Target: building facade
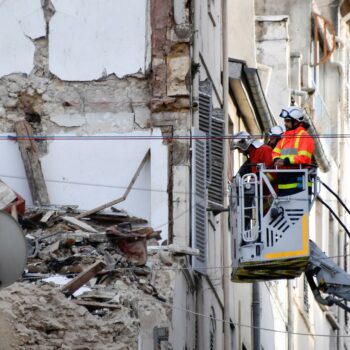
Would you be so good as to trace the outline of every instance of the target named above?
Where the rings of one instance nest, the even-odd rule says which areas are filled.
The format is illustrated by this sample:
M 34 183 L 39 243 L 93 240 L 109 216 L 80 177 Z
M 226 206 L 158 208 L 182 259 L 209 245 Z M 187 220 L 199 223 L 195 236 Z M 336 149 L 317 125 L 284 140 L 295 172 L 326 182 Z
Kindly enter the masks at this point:
M 131 214 L 145 219 L 156 229 L 162 231 L 162 245 L 171 252 L 171 258 L 177 268 L 168 276 L 173 293 L 158 316 L 159 309 L 152 309 L 140 326 L 139 349 L 340 349 L 348 349 L 348 315 L 337 307 L 322 307 L 314 301 L 304 277 L 291 281 L 273 281 L 250 284 L 235 284 L 228 281 L 231 268 L 228 188 L 243 159 L 229 150 L 229 135 L 244 129 L 256 136 L 265 134 L 271 126 L 282 123 L 278 116 L 281 108 L 290 105 L 291 99 L 306 110 L 317 135 L 315 156 L 319 166 L 321 179 L 346 199 L 348 169 L 346 155 L 349 146 L 346 136 L 349 120 L 349 2 L 267 0 L 127 0 L 42 0 L 11 0 L 0 3 L 1 26 L 0 111 L 3 161 L 0 165 L 0 177 L 25 198 L 29 205 L 49 204 L 37 202 L 31 192 L 18 148 L 13 139 L 17 122 L 25 120 L 31 127 L 36 141 L 50 204 L 76 205 L 86 210 L 121 197 L 143 158 L 150 151 L 149 158 L 127 198 L 120 206 Z M 311 217 L 310 238 L 347 270 L 348 241 L 344 231 L 320 203 L 316 201 Z M 346 213 L 324 188 L 320 195 L 346 223 Z

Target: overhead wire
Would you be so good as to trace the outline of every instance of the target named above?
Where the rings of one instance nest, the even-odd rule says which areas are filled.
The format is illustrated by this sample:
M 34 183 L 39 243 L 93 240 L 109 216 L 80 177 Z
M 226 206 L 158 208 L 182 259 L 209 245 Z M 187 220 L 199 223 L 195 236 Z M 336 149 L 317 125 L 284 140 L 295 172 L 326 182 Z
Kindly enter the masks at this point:
M 184 308 L 155 298 L 154 299 L 149 298 L 145 299 L 136 299 L 140 302 L 144 301 L 148 302 L 151 301 L 156 302 L 176 310 L 183 311 L 190 314 L 204 318 L 205 318 L 219 322 L 225 323 L 226 322 L 232 324 L 237 327 L 252 329 L 258 329 L 262 331 L 270 332 L 274 333 L 289 334 L 300 336 L 325 337 L 323 338 L 350 338 L 350 335 L 332 334 L 305 333 L 301 332 L 292 332 L 285 330 L 280 330 L 264 327 L 259 327 L 248 325 L 238 322 L 231 321 L 227 321 L 223 319 L 209 315 L 208 315 Z
M 188 270 L 186 271 L 209 270 L 214 270 L 231 269 L 240 266 L 236 265 L 231 265 L 229 266 L 209 266 L 201 268 L 191 266 L 171 267 L 168 266 L 164 267 L 147 267 L 147 271 L 151 272 L 176 271 L 181 271 Z M 132 266 L 124 267 L 126 266 L 118 266 L 113 269 L 107 272 L 120 271 L 134 271 L 136 267 Z M 350 256 L 350 253 L 345 255 L 340 255 L 321 258 L 315 259 L 318 261 L 337 258 L 342 257 L 346 257 Z M 264 263 L 260 264 L 258 263 L 250 266 L 258 267 L 261 266 L 266 266 L 277 265 L 281 262 L 275 261 L 268 264 Z M 159 249 L 162 252 L 166 252 L 166 250 Z M 46 238 L 50 238 L 52 235 L 45 237 Z M 154 252 L 155 255 L 158 252 Z
M 157 139 L 161 140 L 184 139 L 191 139 L 189 140 L 198 139 L 227 139 L 231 140 L 235 137 L 231 135 L 220 137 L 208 137 L 186 136 L 176 136 L 168 137 L 160 135 L 160 136 L 147 135 L 141 136 L 134 136 L 130 135 L 126 136 L 114 135 L 116 136 L 106 135 L 90 136 L 78 135 L 74 136 L 70 135 L 48 135 L 44 136 L 40 135 L 35 135 L 31 137 L 16 135 L 18 136 L 6 135 L 7 136 L 0 135 L 0 140 L 34 140 L 38 141 L 53 140 L 136 140 Z M 55 183 L 78 185 L 97 187 L 112 188 L 125 189 L 127 186 L 121 186 L 93 183 L 73 181 L 59 180 L 47 179 L 44 181 Z M 350 138 L 350 134 L 321 134 L 317 135 L 307 135 L 305 137 L 320 138 Z M 140 191 L 163 192 L 167 192 L 167 190 L 150 189 L 140 188 L 133 188 L 133 190 Z M 25 180 L 25 177 L 2 174 L 0 177 Z M 186 210 L 175 217 L 173 221 L 189 212 L 189 210 Z M 262 138 L 267 135 L 261 134 L 251 135 L 254 137 Z M 173 193 L 189 194 L 193 193 L 182 191 L 177 191 Z M 163 224 L 158 226 L 158 228 L 168 225 L 169 221 Z M 328 202 L 333 201 L 337 202 L 335 200 L 327 200 Z M 303 201 L 308 199 L 296 199 Z M 267 194 L 266 197 L 270 197 Z
M 149 271 L 175 271 L 190 270 L 188 271 L 207 270 L 228 269 L 236 268 L 241 267 L 238 265 L 232 265 L 228 266 L 208 266 L 201 268 L 191 266 L 185 267 L 186 266 L 176 267 L 155 267 L 149 268 Z M 249 265 L 251 266 L 257 267 L 262 266 L 266 266 L 279 265 L 281 261 L 272 261 L 274 262 L 266 263 L 260 263 L 262 264 L 256 263 Z M 318 261 L 337 258 L 346 257 L 350 256 L 350 254 L 345 254 L 347 255 L 340 255 L 321 258 L 315 259 Z M 135 268 L 133 267 L 116 267 L 115 270 L 132 270 Z M 166 250 L 161 250 L 160 248 L 160 251 L 166 252 Z
M 229 321 L 236 326 L 241 327 L 252 329 L 256 328 L 262 331 L 278 333 L 298 335 L 301 336 L 326 337 L 337 337 L 338 335 L 319 334 L 307 333 L 295 332 L 291 332 L 279 330 L 263 327 L 255 327 L 250 325 L 246 325 L 241 323 Z M 149 299 L 148 301 L 155 301 L 163 304 L 174 309 L 180 310 L 201 317 L 210 319 L 214 319 L 219 322 L 226 322 L 225 320 L 218 318 L 214 318 L 211 316 L 189 310 L 184 308 L 178 307 L 172 304 L 162 301 L 158 299 Z M 188 270 L 196 270 L 192 267 L 183 267 L 167 267 L 151 268 L 150 271 L 164 271 L 171 270 L 175 271 Z M 238 266 L 233 265 L 231 266 L 208 266 L 205 268 L 206 270 L 217 269 L 223 269 L 227 268 L 231 269 Z M 133 270 L 133 267 L 118 267 L 114 270 Z M 325 257 L 320 259 L 330 259 L 332 258 L 350 256 L 348 255 L 336 255 L 338 256 Z M 190 210 L 186 210 L 178 215 L 174 220 L 186 214 Z M 253 264 L 257 267 L 261 265 L 262 266 L 266 266 L 266 264 Z M 348 338 L 349 336 L 345 335 L 341 335 L 338 337 Z M 146 301 L 148 300 L 139 300 L 142 301 Z M 164 224 L 165 226 L 168 222 Z M 267 288 L 269 290 L 268 285 Z
M 84 136 L 74 137 L 71 136 L 65 137 L 54 135 L 56 136 L 43 136 L 23 137 L 19 136 L 8 138 L 10 137 L 2 138 L 0 135 L 0 140 L 8 139 L 19 140 L 24 140 L 33 139 L 37 141 L 50 140 L 135 140 L 158 139 L 166 140 L 183 139 L 198 139 L 198 137 L 192 137 L 194 136 L 186 137 L 181 136 L 173 137 L 162 137 L 164 136 L 156 137 L 152 136 L 122 137 L 115 137 L 107 136 L 103 137 L 99 136 L 89 137 Z M 262 327 L 256 327 L 242 324 L 237 322 L 233 322 L 236 326 L 249 328 L 252 329 L 257 328 L 263 331 L 278 333 L 299 335 L 302 336 L 309 336 L 333 338 L 334 337 L 348 338 L 349 336 L 341 335 L 318 334 L 295 332 L 290 332 L 283 330 L 279 330 Z M 172 304 L 155 299 L 157 301 L 169 307 L 209 319 L 214 319 L 220 322 L 228 322 L 222 319 L 189 310 L 184 308 L 178 307 Z M 58 182 L 68 184 L 83 185 L 88 186 L 112 188 L 123 188 L 119 186 L 115 186 L 86 183 L 68 181 L 49 180 L 45 180 L 49 182 Z M 321 138 L 350 138 L 350 134 L 325 134 L 316 136 L 310 135 L 306 137 Z M 233 139 L 232 135 L 231 135 L 220 138 L 207 137 L 204 139 Z M 216 268 L 232 268 L 232 266 L 222 266 L 218 267 L 207 267 L 207 269 Z M 185 215 L 188 211 L 187 209 L 186 212 L 180 214 L 177 218 Z M 138 189 L 134 188 L 134 190 L 140 190 L 147 191 L 147 189 Z M 254 136 L 263 137 L 263 135 L 251 135 Z M 181 266 L 180 270 L 186 269 Z M 327 257 L 327 259 L 333 258 L 335 257 Z M 0 175 L 0 176 L 11 177 L 9 176 Z M 349 255 L 341 255 L 345 257 Z M 150 188 L 148 191 L 152 191 Z M 167 223 L 163 225 L 169 224 Z
M 170 136 L 162 135 L 119 135 L 64 135 L 60 134 L 54 135 L 35 135 L 31 136 L 25 135 L 9 135 L 0 135 L 0 141 L 9 140 L 13 141 L 22 140 L 47 141 L 97 141 L 105 141 L 128 140 L 160 140 L 164 141 L 179 140 L 229 140 L 238 139 L 241 137 L 236 137 L 232 135 L 214 136 L 205 136 L 183 135 Z M 301 135 L 298 137 L 303 138 L 328 139 L 350 138 L 350 134 L 344 133 L 333 133 L 329 134 L 320 134 L 314 135 L 310 134 L 306 135 Z M 263 139 L 268 135 L 264 134 L 252 134 L 251 136 L 258 139 Z M 296 135 L 284 135 L 283 138 L 294 138 Z
M 286 315 L 283 315 L 282 311 L 280 307 L 280 306 L 279 304 L 277 308 L 276 308 L 280 317 L 283 323 L 284 322 L 285 324 L 286 320 Z M 268 281 L 264 281 L 265 286 L 267 290 L 271 297 L 271 299 L 276 299 L 275 295 L 274 297 L 271 291 L 272 287 L 271 289 L 267 282 Z
M 93 187 L 103 188 L 120 189 L 124 190 L 128 188 L 126 185 L 124 186 L 113 185 L 97 183 L 68 180 L 50 179 L 45 179 L 45 182 L 50 183 L 54 183 L 66 185 L 73 185 Z M 165 193 L 169 193 L 168 189 L 164 189 L 164 190 L 152 188 L 132 187 L 131 191 L 150 192 Z M 0 174 L 0 178 L 4 178 L 20 180 L 27 180 L 26 176 L 19 176 L 7 174 Z M 179 194 L 192 195 L 195 193 L 188 191 L 181 191 L 177 190 L 171 192 L 174 194 Z M 292 200 L 299 201 L 308 201 L 308 199 L 297 198 Z M 237 198 L 239 199 L 244 197 L 242 196 L 234 195 L 229 198 Z M 327 199 L 327 202 L 337 202 L 337 199 Z M 269 198 L 272 196 L 265 194 L 263 194 L 262 198 Z M 346 203 L 350 200 L 342 200 Z M 246 196 L 249 197 L 249 195 Z

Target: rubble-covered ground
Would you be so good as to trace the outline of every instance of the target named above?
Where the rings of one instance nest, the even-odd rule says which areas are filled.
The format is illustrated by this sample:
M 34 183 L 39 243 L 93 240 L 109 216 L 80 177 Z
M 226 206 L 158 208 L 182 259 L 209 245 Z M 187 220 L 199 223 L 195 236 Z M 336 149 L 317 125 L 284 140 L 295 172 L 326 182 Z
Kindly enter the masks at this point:
M 28 265 L 22 280 L 0 291 L 0 349 L 74 349 L 78 350 L 99 349 L 137 349 L 141 341 L 140 334 L 151 334 L 154 326 L 167 327 L 171 310 L 166 304 L 172 302 L 172 284 L 175 265 L 167 254 L 163 252 L 144 256 L 147 251 L 147 244 L 155 244 L 158 236 L 150 227 L 144 226 L 144 221 L 121 214 L 97 217 L 93 220 L 81 220 L 72 224 L 70 220 L 62 219 L 64 212 L 54 210 L 47 216 L 48 210 L 35 210 L 27 213 L 23 221 L 24 230 L 30 243 Z M 82 275 L 90 267 L 98 262 L 102 263 L 102 268 L 96 273 L 80 288 L 66 289 L 67 282 Z M 81 230 L 81 223 L 89 225 Z M 63 284 L 58 281 L 64 277 Z

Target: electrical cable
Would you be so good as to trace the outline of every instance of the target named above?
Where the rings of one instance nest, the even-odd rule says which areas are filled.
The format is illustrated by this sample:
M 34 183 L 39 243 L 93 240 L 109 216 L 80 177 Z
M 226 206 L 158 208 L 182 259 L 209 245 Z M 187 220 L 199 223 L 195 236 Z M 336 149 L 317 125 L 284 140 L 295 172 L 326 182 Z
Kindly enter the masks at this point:
M 125 190 L 128 187 L 126 186 L 108 185 L 104 184 L 87 182 L 83 182 L 67 180 L 45 179 L 45 182 L 50 183 L 54 183 L 67 185 L 72 185 L 85 186 L 102 188 L 121 189 Z M 161 190 L 148 188 L 134 187 L 130 190 L 132 191 L 149 192 L 168 193 L 168 189 Z M 19 176 L 4 174 L 0 174 L 0 178 L 4 178 L 22 180 L 27 180 L 27 178 L 23 176 Z M 186 191 L 174 191 L 171 193 L 178 194 L 193 195 L 194 193 Z M 230 197 L 239 199 L 244 197 L 242 196 L 234 195 Z M 302 199 L 292 199 L 298 201 L 310 201 L 307 199 Z M 265 198 L 269 198 L 272 196 L 266 194 L 261 197 Z M 335 199 L 329 199 L 328 202 L 339 202 Z M 346 199 L 345 202 L 349 202 Z M 249 195 L 246 196 L 249 197 Z
M 215 317 L 201 313 L 196 312 L 188 309 L 176 306 L 175 305 L 155 298 L 154 299 L 149 298 L 145 299 L 138 299 L 137 301 L 141 302 L 144 301 L 148 302 L 150 301 L 160 303 L 170 308 L 186 312 L 200 317 L 209 319 L 224 323 L 227 322 L 234 325 L 238 327 L 253 329 L 258 329 L 262 331 L 270 332 L 274 333 L 289 334 L 300 336 L 325 337 L 323 338 L 350 338 L 350 335 L 341 335 L 337 334 L 333 335 L 327 334 L 317 334 L 309 333 L 295 332 L 291 332 L 284 330 L 278 330 L 265 327 L 257 327 L 243 324 L 238 322 L 228 321 Z
M 181 266 L 183 267 L 153 267 L 151 268 L 147 267 L 147 271 L 151 272 L 168 271 L 181 271 L 185 270 L 192 271 L 196 271 L 196 268 L 195 268 L 191 266 L 187 267 Z M 214 270 L 231 269 L 236 267 L 240 267 L 237 265 L 232 265 L 228 266 L 208 266 L 202 269 L 209 270 Z M 132 271 L 136 268 L 134 267 L 120 267 L 118 266 L 112 270 L 109 270 L 109 272 L 118 271 Z M 318 261 L 337 258 L 342 257 L 346 257 L 350 256 L 350 254 L 345 254 L 347 255 L 340 255 L 327 257 L 323 258 L 319 258 Z M 254 267 L 265 266 L 267 266 L 266 262 L 261 264 L 254 264 Z M 268 265 L 276 265 L 280 264 L 280 262 L 272 262 Z M 46 237 L 43 237 L 43 239 L 51 238 L 54 234 L 51 235 Z M 62 232 L 61 234 L 67 234 Z M 166 249 L 162 251 L 166 252 Z M 56 233 L 59 234 L 61 233 Z M 39 239 L 40 241 L 40 236 Z
M 116 186 L 112 186 L 95 184 L 79 183 L 78 182 L 74 183 L 75 182 L 60 181 L 50 180 L 53 182 L 58 182 L 74 184 L 83 185 L 99 186 L 108 187 L 118 187 Z M 336 215 L 335 214 L 323 201 L 321 198 L 319 198 L 321 202 L 325 205 L 331 210 L 332 214 Z M 344 225 L 340 222 L 340 223 L 345 230 L 350 236 L 349 232 Z M 90 140 L 97 140 L 100 138 L 87 138 Z M 188 210 L 186 212 L 182 213 L 177 217 L 179 217 L 185 214 Z M 229 267 L 220 267 L 223 268 L 232 268 L 231 266 Z M 143 140 L 146 138 L 138 138 L 136 139 L 141 139 Z M 130 138 L 121 138 L 124 140 Z M 332 137 L 335 137 L 335 135 L 332 135 Z M 350 136 L 350 135 L 346 135 L 346 137 Z M 162 137 L 157 138 L 160 139 L 162 139 Z M 103 138 L 103 140 L 106 140 L 106 138 Z M 321 137 L 320 135 L 316 137 Z M 18 136 L 17 139 L 20 139 Z M 148 190 L 146 189 L 141 189 L 144 190 Z M 324 136 L 322 137 L 326 137 L 328 136 Z M 214 139 L 216 138 L 212 138 L 210 139 Z M 147 191 L 151 191 L 153 190 L 149 190 Z M 232 138 L 231 135 L 230 138 Z M 119 185 L 118 188 L 120 188 Z M 169 223 L 164 224 L 165 225 Z M 81 139 L 83 138 L 78 138 Z M 115 139 L 114 137 L 113 140 Z M 135 138 L 131 138 L 134 139 L 135 139 Z
M 336 197 L 339 202 L 347 212 L 349 214 L 350 214 L 350 210 L 349 209 L 343 201 L 329 186 L 319 179 L 319 182 L 332 194 Z
M 277 306 L 279 307 L 276 307 L 277 310 L 283 323 L 286 323 L 286 317 L 287 316 L 283 315 L 280 305 Z M 269 285 L 268 287 L 267 281 L 264 281 L 265 286 L 267 290 L 270 295 L 272 300 L 276 299 L 276 297 L 272 295 L 271 289 L 273 289 Z
M 31 136 L 25 135 L 0 135 L 0 140 L 9 140 L 13 141 L 24 140 L 32 140 L 40 142 L 43 141 L 82 141 L 87 140 L 92 141 L 103 141 L 126 140 L 161 140 L 165 141 L 178 140 L 228 140 L 239 139 L 242 137 L 235 137 L 232 135 L 225 135 L 220 137 L 202 136 L 195 136 L 191 135 L 185 136 L 181 136 L 145 135 L 142 136 L 138 135 L 71 135 L 59 135 L 35 135 Z M 338 134 L 335 133 L 331 134 L 322 134 L 314 135 L 310 134 L 306 135 L 300 135 L 299 138 L 330 139 L 350 138 L 350 134 L 344 134 L 346 133 Z M 265 134 L 253 134 L 252 137 L 258 139 L 264 139 Z M 283 138 L 294 138 L 296 135 L 284 135 Z
M 350 232 L 345 225 L 340 219 L 330 206 L 322 200 L 322 199 L 318 194 L 317 198 L 330 212 L 333 216 L 335 218 L 345 231 L 350 238 Z

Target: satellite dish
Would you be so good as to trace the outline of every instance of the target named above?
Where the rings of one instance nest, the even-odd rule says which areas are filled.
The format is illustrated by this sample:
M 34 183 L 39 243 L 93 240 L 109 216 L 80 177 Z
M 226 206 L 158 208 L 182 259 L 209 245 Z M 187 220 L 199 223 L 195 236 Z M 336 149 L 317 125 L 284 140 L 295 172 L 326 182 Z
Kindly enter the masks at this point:
M 17 281 L 23 273 L 27 259 L 27 247 L 25 238 L 21 227 L 13 217 L 2 211 L 0 211 L 0 288 L 4 288 Z

